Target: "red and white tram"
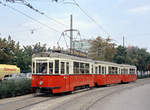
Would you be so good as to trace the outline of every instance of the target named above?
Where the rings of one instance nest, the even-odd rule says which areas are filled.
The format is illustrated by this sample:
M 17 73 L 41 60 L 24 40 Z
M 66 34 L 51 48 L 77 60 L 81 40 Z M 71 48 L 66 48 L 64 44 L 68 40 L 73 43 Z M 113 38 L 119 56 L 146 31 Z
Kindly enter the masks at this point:
M 101 86 L 101 85 L 105 85 L 119 83 L 123 83 L 136 81 L 136 67 L 131 65 L 126 65 L 113 63 L 109 62 L 99 61 L 95 61 L 90 59 L 73 56 L 60 53 L 51 52 L 48 52 L 44 53 L 40 53 L 33 55 L 32 62 L 32 74 L 33 72 L 32 79 L 32 89 L 33 91 L 40 90 L 40 92 L 57 93 L 65 92 L 69 92 L 82 87 L 92 87 L 96 85 Z

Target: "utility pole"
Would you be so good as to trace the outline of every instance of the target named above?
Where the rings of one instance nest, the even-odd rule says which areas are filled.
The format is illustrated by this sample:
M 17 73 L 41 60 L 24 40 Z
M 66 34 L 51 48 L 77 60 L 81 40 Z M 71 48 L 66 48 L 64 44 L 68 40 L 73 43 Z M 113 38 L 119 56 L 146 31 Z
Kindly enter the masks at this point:
M 68 33 L 69 35 L 70 33 L 69 38 L 70 42 L 70 46 L 69 52 L 70 54 L 74 54 L 74 49 L 73 40 L 74 42 L 73 32 L 77 32 L 80 37 L 80 31 L 76 29 L 73 29 L 73 17 L 74 16 L 70 15 L 70 28 L 66 30 L 65 29 L 62 33 L 62 35 L 66 36 L 64 35 Z M 69 46 L 67 46 L 68 47 L 69 49 Z
M 123 35 L 123 47 L 125 47 L 125 42 L 124 44 L 125 40 Z
M 70 55 L 72 52 L 72 47 L 73 35 L 73 19 L 71 14 L 70 17 Z

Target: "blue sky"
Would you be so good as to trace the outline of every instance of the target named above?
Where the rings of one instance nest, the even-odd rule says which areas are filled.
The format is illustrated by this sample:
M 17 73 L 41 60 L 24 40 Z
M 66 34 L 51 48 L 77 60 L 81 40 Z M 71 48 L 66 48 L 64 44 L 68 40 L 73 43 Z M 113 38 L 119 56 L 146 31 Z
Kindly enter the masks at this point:
M 149 46 L 150 38 L 150 0 L 76 0 L 81 7 L 105 29 L 111 36 L 110 38 L 114 39 L 114 42 L 118 44 L 122 44 L 122 36 L 125 36 L 125 45 L 127 46 L 131 45 L 138 46 L 142 48 L 147 48 L 150 52 L 150 44 Z M 21 45 L 32 45 L 40 41 L 42 44 L 46 43 L 47 45 L 52 47 L 57 45 L 57 42 L 62 32 L 67 28 L 39 14 L 19 3 L 7 3 L 8 5 L 17 9 L 21 11 L 47 25 L 55 29 L 60 32 L 53 31 L 42 25 L 8 8 L 0 5 L 0 32 L 2 37 L 6 37 L 10 34 L 15 41 L 19 41 Z M 81 38 L 96 38 L 97 36 L 101 36 L 106 39 L 107 34 L 90 20 L 79 8 L 74 5 L 64 4 L 62 2 L 56 3 L 49 0 L 26 0 L 39 10 L 43 12 L 48 16 L 57 20 L 58 21 L 63 23 L 69 26 L 69 20 L 70 14 L 73 14 L 73 22 L 74 28 L 80 30 L 81 34 Z M 65 43 L 63 39 L 61 39 L 60 45 L 64 46 Z M 32 29 L 34 29 L 34 34 L 30 34 Z M 72 1 L 70 0 L 66 0 L 67 2 Z

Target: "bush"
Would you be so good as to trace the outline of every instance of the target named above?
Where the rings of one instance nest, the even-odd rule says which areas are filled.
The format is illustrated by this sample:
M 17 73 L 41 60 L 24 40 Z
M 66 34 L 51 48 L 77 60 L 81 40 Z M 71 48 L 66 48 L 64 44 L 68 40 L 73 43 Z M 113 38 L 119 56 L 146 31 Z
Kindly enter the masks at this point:
M 137 78 L 139 79 L 150 78 L 150 74 L 146 75 L 142 74 L 144 75 L 138 75 Z
M 32 80 L 26 79 L 19 79 L 13 80 L 15 79 L 11 80 L 5 80 L 0 82 L 0 98 L 12 97 L 16 96 L 23 95 L 30 93 L 31 81 Z

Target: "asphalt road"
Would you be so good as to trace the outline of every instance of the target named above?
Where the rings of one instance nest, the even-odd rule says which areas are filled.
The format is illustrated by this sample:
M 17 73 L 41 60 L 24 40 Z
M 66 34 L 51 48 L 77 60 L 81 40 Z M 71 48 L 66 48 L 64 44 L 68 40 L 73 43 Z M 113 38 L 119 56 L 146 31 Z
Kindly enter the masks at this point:
M 150 97 L 149 99 L 150 93 L 150 79 L 144 79 L 140 80 L 137 80 L 136 83 L 123 84 L 113 85 L 109 87 L 102 87 L 90 89 L 81 90 L 68 95 L 66 94 L 61 94 L 53 96 L 50 96 L 42 94 L 36 97 L 31 96 L 33 95 L 28 95 L 19 97 L 6 99 L 0 100 L 0 110 L 150 110 Z

